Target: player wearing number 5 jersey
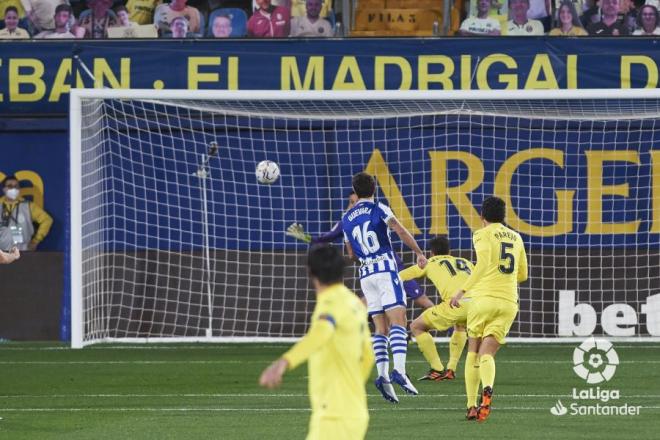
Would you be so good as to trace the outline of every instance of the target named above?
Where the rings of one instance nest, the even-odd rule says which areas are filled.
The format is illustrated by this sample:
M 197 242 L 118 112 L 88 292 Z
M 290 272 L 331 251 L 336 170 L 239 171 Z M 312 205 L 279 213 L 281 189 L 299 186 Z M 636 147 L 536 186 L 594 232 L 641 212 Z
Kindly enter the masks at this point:
M 418 393 L 406 373 L 407 336 L 406 329 L 406 298 L 403 292 L 403 283 L 398 274 L 399 269 L 395 258 L 390 239 L 390 230 L 394 231 L 408 247 L 416 253 L 419 267 L 424 268 L 427 261 L 412 235 L 400 224 L 389 207 L 374 201 L 376 182 L 372 175 L 365 173 L 357 173 L 352 180 L 353 188 L 358 198 L 354 206 L 346 212 L 342 218 L 342 228 L 349 255 L 358 259 L 361 265 L 359 271 L 361 288 L 367 302 L 367 309 L 374 322 L 375 328 L 373 343 L 378 374 L 375 384 L 385 399 L 394 403 L 399 402 L 391 382 L 397 383 L 405 392 L 412 394 Z M 388 343 L 392 354 L 394 365 L 393 371 L 389 375 L 389 366 Z
M 484 227 L 474 233 L 473 243 L 477 256 L 477 263 L 471 275 L 462 287 L 451 300 L 452 307 L 460 307 L 460 301 L 466 291 L 470 291 L 473 298 L 467 312 L 468 342 L 468 357 L 466 361 L 465 377 L 468 409 L 467 418 L 471 420 L 485 421 L 490 414 L 495 374 L 495 364 L 494 357 L 500 346 L 505 343 L 505 338 L 518 312 L 518 299 L 517 286 L 528 278 L 527 259 L 523 243 L 519 234 L 503 225 L 505 214 L 505 201 L 496 197 L 490 197 L 483 201 L 481 216 Z M 476 400 L 480 381 L 483 388 L 480 406 L 476 409 Z

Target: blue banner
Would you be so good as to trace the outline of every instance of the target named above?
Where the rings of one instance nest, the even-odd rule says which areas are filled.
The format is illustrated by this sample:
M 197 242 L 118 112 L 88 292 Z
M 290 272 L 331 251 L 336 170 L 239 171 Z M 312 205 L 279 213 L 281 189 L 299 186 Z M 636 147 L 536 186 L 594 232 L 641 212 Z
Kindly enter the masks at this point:
M 72 86 L 84 87 L 197 89 L 348 90 L 383 89 L 546 89 L 657 87 L 660 52 L 654 39 L 615 38 L 603 39 L 525 38 L 511 39 L 496 38 L 442 39 L 377 39 L 315 40 L 147 41 L 57 42 L 3 43 L 0 61 L 0 114 L 61 114 L 67 112 L 67 94 Z M 87 77 L 72 58 L 77 53 L 94 74 L 94 81 Z
M 656 246 L 660 243 L 660 200 L 652 191 L 660 182 L 660 133 L 651 119 L 633 124 L 628 121 L 532 120 L 522 117 L 434 115 L 324 121 L 303 118 L 281 119 L 275 110 L 271 114 L 234 117 L 196 110 L 191 114 L 181 108 L 141 102 L 139 106 L 114 100 L 106 104 L 107 137 L 103 148 L 93 149 L 92 158 L 103 153 L 106 169 L 103 189 L 108 198 L 105 203 L 108 251 L 140 251 L 147 249 L 186 251 L 204 246 L 204 193 L 196 170 L 211 142 L 220 144 L 219 157 L 211 159 L 211 178 L 206 180 L 211 247 L 216 249 L 265 250 L 295 249 L 298 243 L 283 234 L 289 224 L 300 221 L 313 236 L 325 232 L 341 217 L 353 174 L 365 170 L 378 178 L 380 199 L 391 206 L 402 223 L 420 239 L 448 233 L 455 249 L 472 249 L 471 232 L 481 227 L 478 211 L 483 198 L 496 193 L 508 204 L 507 223 L 520 233 L 531 247 Z M 271 186 L 257 183 L 255 165 L 266 158 L 280 164 L 281 178 Z M 84 186 L 96 184 L 98 160 L 91 160 L 82 173 L 93 177 Z M 89 229 L 82 232 L 96 241 L 97 211 L 90 209 Z

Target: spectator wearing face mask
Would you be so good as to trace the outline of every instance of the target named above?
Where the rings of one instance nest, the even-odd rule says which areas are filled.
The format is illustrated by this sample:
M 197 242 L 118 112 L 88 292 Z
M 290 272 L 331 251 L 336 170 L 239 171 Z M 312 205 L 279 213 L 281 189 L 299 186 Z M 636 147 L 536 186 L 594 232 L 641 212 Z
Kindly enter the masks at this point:
M 20 197 L 20 188 L 18 179 L 13 175 L 5 178 L 2 184 L 4 196 L 0 198 L 0 203 L 2 207 L 2 214 L 0 218 L 0 249 L 9 249 L 14 246 L 20 250 L 26 250 L 35 251 L 38 245 L 48 234 L 53 222 L 51 216 L 35 203 Z M 34 227 L 35 223 L 37 227 L 36 232 Z

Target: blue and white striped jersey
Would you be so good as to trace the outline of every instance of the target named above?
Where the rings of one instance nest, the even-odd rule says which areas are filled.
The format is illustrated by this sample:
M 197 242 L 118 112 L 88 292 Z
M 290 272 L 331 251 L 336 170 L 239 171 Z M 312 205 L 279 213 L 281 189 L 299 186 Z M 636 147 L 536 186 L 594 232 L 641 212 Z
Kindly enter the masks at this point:
M 389 230 L 387 223 L 394 215 L 391 209 L 382 203 L 365 200 L 359 200 L 342 218 L 342 227 L 345 241 L 349 243 L 361 263 L 360 272 L 360 277 L 363 278 L 375 273 L 386 272 L 398 272 L 395 254 L 392 249 Z

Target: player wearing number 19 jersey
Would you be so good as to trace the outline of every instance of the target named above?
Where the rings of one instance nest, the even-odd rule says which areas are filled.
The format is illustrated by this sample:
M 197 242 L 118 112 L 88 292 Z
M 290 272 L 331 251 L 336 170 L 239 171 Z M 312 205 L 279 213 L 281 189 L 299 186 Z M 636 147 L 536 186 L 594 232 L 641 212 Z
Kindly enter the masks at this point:
M 373 341 L 378 377 L 375 384 L 385 399 L 394 403 L 399 401 L 390 382 L 398 384 L 406 393 L 417 394 L 417 390 L 410 381 L 406 373 L 407 336 L 406 329 L 406 298 L 403 292 L 403 283 L 398 274 L 399 270 L 390 240 L 390 229 L 397 233 L 404 243 L 416 253 L 418 265 L 423 268 L 426 264 L 426 259 L 413 237 L 398 221 L 389 207 L 374 201 L 376 185 L 375 179 L 367 173 L 358 173 L 352 178 L 353 188 L 359 200 L 346 212 L 342 218 L 342 228 L 349 255 L 357 257 L 361 265 L 359 271 L 361 288 L 367 302 L 367 309 L 374 322 L 375 330 Z M 389 374 L 388 342 L 393 358 L 394 370 Z
M 485 421 L 490 414 L 495 374 L 495 354 L 501 345 L 505 343 L 505 338 L 518 312 L 518 300 L 517 285 L 527 279 L 527 259 L 523 243 L 520 235 L 502 224 L 505 217 L 505 201 L 496 197 L 489 197 L 483 202 L 481 216 L 484 227 L 474 233 L 473 242 L 477 257 L 477 263 L 471 275 L 451 301 L 451 306 L 460 307 L 459 301 L 468 290 L 473 298 L 468 309 L 467 320 L 469 341 L 465 375 L 468 412 L 467 418 Z M 475 408 L 480 381 L 483 388 L 481 402 L 479 408 Z

